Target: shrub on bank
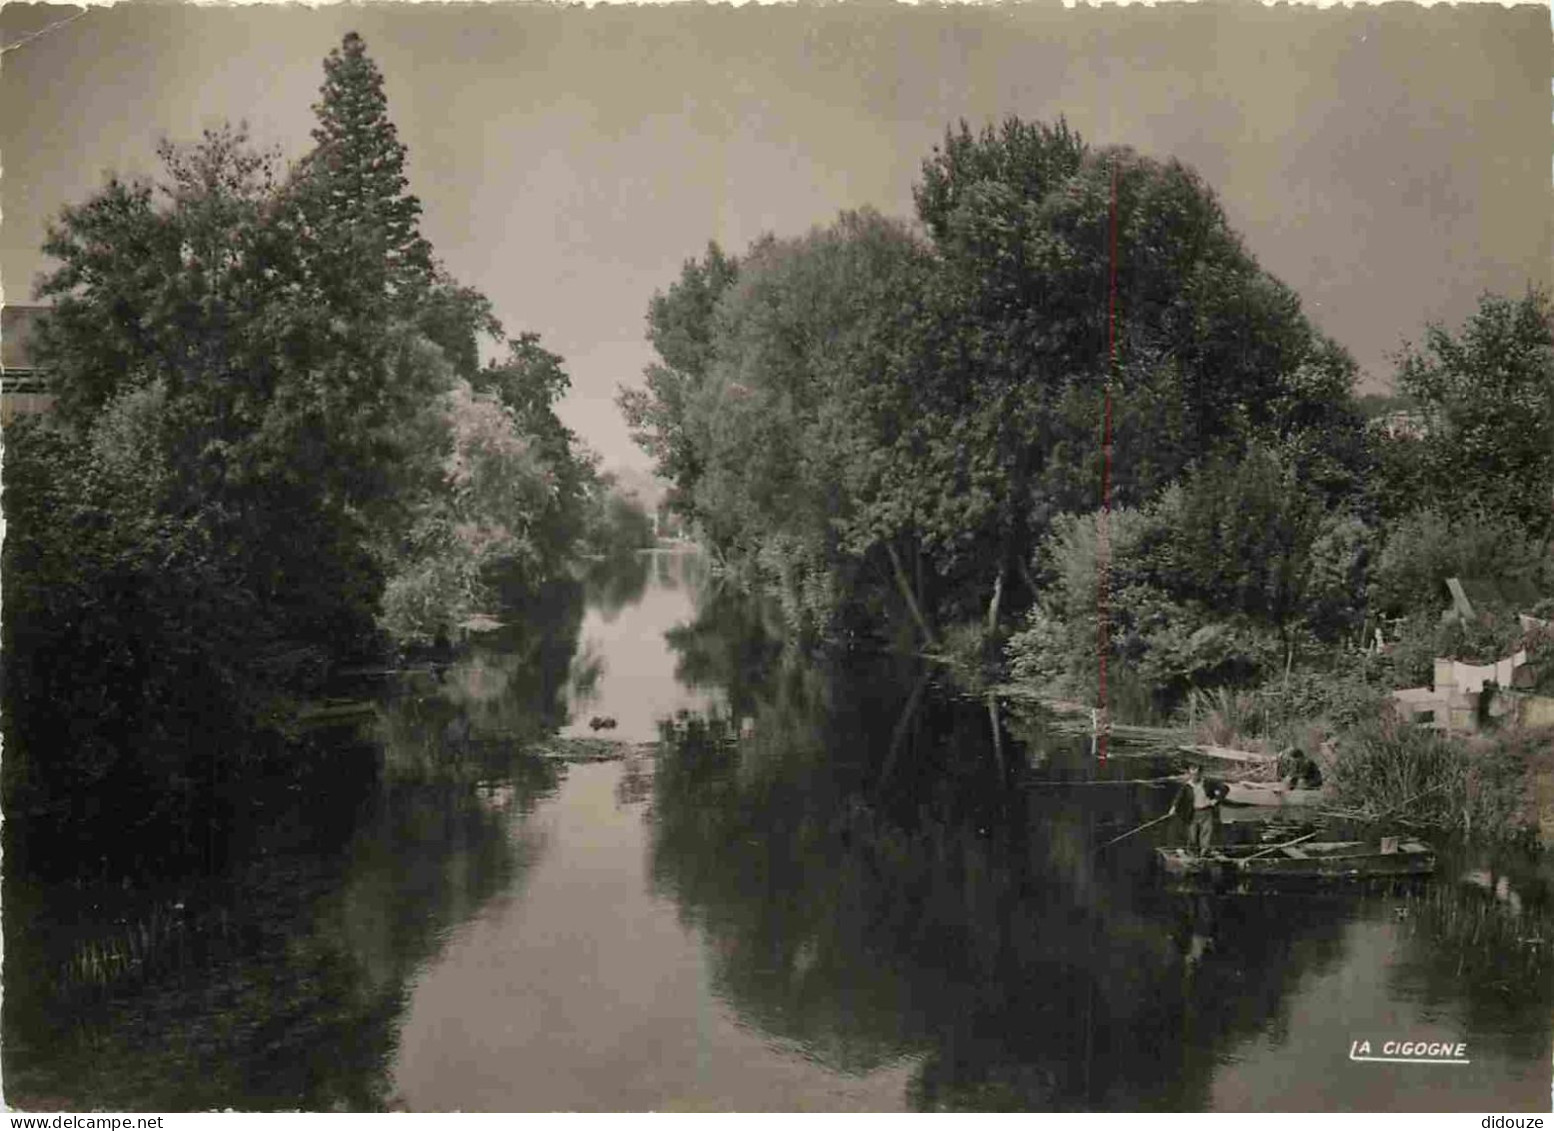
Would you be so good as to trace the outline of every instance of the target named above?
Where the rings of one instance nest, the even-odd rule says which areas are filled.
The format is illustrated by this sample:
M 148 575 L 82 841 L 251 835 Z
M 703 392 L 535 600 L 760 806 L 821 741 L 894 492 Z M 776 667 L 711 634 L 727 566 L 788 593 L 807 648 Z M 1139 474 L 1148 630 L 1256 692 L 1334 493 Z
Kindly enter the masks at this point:
M 1198 741 L 1244 749 L 1279 750 L 1294 744 L 1313 754 L 1325 737 L 1381 716 L 1390 698 L 1389 667 L 1377 657 L 1345 654 L 1329 657 L 1329 668 L 1303 668 L 1269 678 L 1257 687 L 1190 689 L 1177 711 L 1178 723 L 1192 730 Z
M 1448 658 L 1472 664 L 1494 663 L 1526 646 L 1533 659 L 1554 652 L 1549 646 L 1547 629 L 1524 631 L 1516 614 L 1501 610 L 1485 610 L 1466 623 L 1455 617 L 1444 620 L 1434 613 L 1417 613 L 1405 622 L 1385 657 L 1393 687 L 1429 686 L 1432 682 L 1435 658 Z
M 1371 575 L 1369 593 L 1371 609 L 1391 615 L 1405 615 L 1418 612 L 1438 615 L 1448 602 L 1445 580 L 1454 577 L 1494 582 L 1515 591 L 1547 581 L 1550 564 L 1546 550 L 1521 525 L 1511 519 L 1475 513 L 1454 516 L 1423 508 L 1393 524 Z
M 1258 694 L 1267 703 L 1266 712 L 1274 728 L 1313 722 L 1322 722 L 1331 730 L 1343 730 L 1380 717 L 1390 699 L 1390 668 L 1375 657 L 1345 655 L 1337 658 L 1329 669 L 1304 669 L 1291 672 L 1289 677 L 1270 680 L 1260 688 Z
M 1331 779 L 1343 806 L 1378 817 L 1385 816 L 1456 831 L 1477 839 L 1500 840 L 1522 836 L 1529 823 L 1524 801 L 1528 736 L 1512 734 L 1473 740 L 1444 736 L 1435 731 L 1403 723 L 1390 714 L 1347 730 L 1339 740 Z

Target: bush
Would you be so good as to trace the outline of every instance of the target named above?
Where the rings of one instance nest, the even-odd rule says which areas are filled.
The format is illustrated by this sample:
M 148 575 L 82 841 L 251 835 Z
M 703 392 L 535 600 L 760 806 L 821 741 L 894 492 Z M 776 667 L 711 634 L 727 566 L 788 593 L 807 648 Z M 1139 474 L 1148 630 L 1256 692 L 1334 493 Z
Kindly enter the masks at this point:
M 1524 633 L 1517 616 L 1490 610 L 1465 623 L 1455 616 L 1445 620 L 1429 612 L 1416 613 L 1405 622 L 1386 657 L 1392 671 L 1393 687 L 1429 686 L 1432 682 L 1435 658 L 1447 658 L 1475 664 L 1488 664 L 1504 658 L 1527 644 L 1535 657 L 1541 635 Z
M 823 551 L 802 536 L 773 531 L 759 539 L 753 556 L 755 583 L 777 600 L 789 632 L 795 639 L 808 640 L 829 634 L 841 610 L 843 581 L 827 564 Z
M 1055 694 L 1069 690 L 1067 685 L 1071 659 L 1070 636 L 1068 625 L 1039 602 L 1027 612 L 1024 629 L 1013 634 L 1004 647 L 1011 678 L 1018 682 L 1049 690 Z
M 481 582 L 479 564 L 457 539 L 449 537 L 440 552 L 423 554 L 408 562 L 389 579 L 383 595 L 381 625 L 401 648 L 430 647 L 452 643 L 457 637 L 459 626 L 482 610 L 480 606 L 487 593 Z
M 1158 688 L 1165 699 L 1174 701 L 1191 689 L 1246 685 L 1283 666 L 1283 649 L 1276 633 L 1241 616 L 1226 617 L 1201 606 L 1164 600 L 1157 594 L 1142 594 L 1136 589 L 1124 595 L 1114 636 L 1120 657 L 1143 680 Z
M 1501 583 L 1518 589 L 1546 582 L 1549 564 L 1546 551 L 1522 527 L 1510 519 L 1473 514 L 1452 517 L 1430 509 L 1420 509 L 1392 526 L 1371 575 L 1369 600 L 1372 610 L 1386 615 L 1406 615 L 1422 612 L 1441 612 L 1447 605 L 1446 579 L 1456 577 Z
M 1386 711 L 1390 693 L 1383 679 L 1385 668 L 1371 660 L 1342 664 L 1329 671 L 1306 669 L 1271 678 L 1256 689 L 1192 689 L 1177 713 L 1179 722 L 1192 728 L 1199 741 L 1226 746 L 1275 750 L 1295 745 L 1313 754 L 1327 736 L 1378 718 Z
M 1517 615 L 1491 610 L 1481 612 L 1468 622 L 1454 616 L 1440 624 L 1435 637 L 1438 655 L 1469 663 L 1485 664 L 1499 661 L 1522 647 L 1525 635 Z
M 152 450 L 138 462 L 118 459 L 117 442 L 132 433 L 138 408 L 122 416 L 109 409 L 113 432 L 80 438 L 32 421 L 7 429 L 3 483 L 7 532 L 3 555 L 4 657 L 4 800 L 7 820 L 44 833 L 44 843 L 79 847 L 86 858 L 124 834 L 170 821 L 187 823 L 194 796 L 237 772 L 259 732 L 279 714 L 278 692 L 304 686 L 315 654 L 305 641 L 284 638 L 278 618 L 242 586 L 244 562 L 221 543 L 219 515 L 164 513 L 157 506 L 162 471 Z M 176 835 L 165 828 L 157 836 L 171 843 Z
M 1375 534 L 1359 517 L 1342 510 L 1328 512 L 1313 489 L 1302 481 L 1290 453 L 1253 448 L 1237 461 L 1207 463 L 1139 509 L 1119 508 L 1110 517 L 1110 638 L 1113 656 L 1170 701 L 1195 688 L 1253 685 L 1285 669 L 1292 642 L 1328 642 L 1352 637 L 1364 619 L 1362 595 Z M 1097 634 L 1098 517 L 1089 515 L 1058 517 L 1037 558 L 1044 598 L 1009 648 L 1013 672 L 1061 678 L 1072 688 L 1089 686 Z
M 445 437 L 441 489 L 418 500 L 415 523 L 400 544 L 387 553 L 393 566 L 382 597 L 381 628 L 402 648 L 452 642 L 464 622 L 496 600 L 485 573 L 500 565 L 523 571 L 537 580 L 543 572 L 537 532 L 553 486 L 553 477 L 534 452 L 534 445 L 519 432 L 513 412 L 494 394 L 475 390 L 460 378 L 443 400 L 440 421 Z
M 1287 681 L 1281 677 L 1269 680 L 1259 691 L 1271 728 L 1297 726 L 1306 722 L 1322 722 L 1331 730 L 1342 730 L 1379 717 L 1390 700 L 1390 669 L 1372 657 L 1361 657 L 1352 661 L 1342 662 L 1326 671 L 1308 669 L 1293 671 Z
M 1118 509 L 1111 516 L 1110 656 L 1120 669 L 1125 667 L 1169 703 L 1191 688 L 1248 683 L 1282 666 L 1285 658 L 1278 631 L 1247 614 L 1165 588 L 1173 552 L 1165 543 L 1181 504 L 1181 491 L 1169 490 L 1149 509 Z M 1006 649 L 1012 676 L 1079 697 L 1095 693 L 1097 669 L 1097 533 L 1095 516 L 1060 516 L 1037 558 L 1044 572 L 1044 596 L 1028 613 L 1024 629 L 1012 636 Z

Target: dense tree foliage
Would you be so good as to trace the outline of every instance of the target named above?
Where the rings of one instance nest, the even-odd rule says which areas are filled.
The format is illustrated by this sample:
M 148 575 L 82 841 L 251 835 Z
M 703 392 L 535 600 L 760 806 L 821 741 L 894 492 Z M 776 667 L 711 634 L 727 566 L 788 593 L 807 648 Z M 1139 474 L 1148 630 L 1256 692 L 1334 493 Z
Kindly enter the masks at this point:
M 1307 321 L 1293 292 L 1257 266 L 1202 179 L 1180 163 L 1089 146 L 1068 127 L 1011 120 L 974 132 L 962 123 L 926 160 L 914 192 L 916 226 L 860 211 L 798 238 L 762 237 L 735 260 L 714 246 L 651 304 L 647 324 L 658 359 L 620 400 L 637 437 L 675 486 L 671 501 L 726 566 L 776 590 L 793 626 L 849 637 L 871 631 L 985 659 L 1013 613 L 1021 627 L 1006 653 L 1018 676 L 1095 691 L 1100 584 L 1101 422 L 1108 391 L 1112 408 L 1108 625 L 1113 660 L 1161 693 L 1283 675 L 1296 658 L 1359 646 L 1378 616 L 1438 615 L 1448 575 L 1476 575 L 1522 597 L 1546 585 L 1554 463 L 1554 367 L 1548 300 L 1535 292 L 1517 304 L 1490 297 L 1458 336 L 1432 326 L 1425 351 L 1404 354 L 1395 398 L 1370 398 L 1370 415 L 1402 407 L 1418 418 L 1365 422 L 1351 358 Z M 1112 238 L 1116 240 L 1115 366 L 1108 358 Z
M 1383 444 L 1391 475 L 1385 498 L 1397 510 L 1405 512 L 1423 503 L 1460 512 L 1472 510 L 1512 521 L 1541 539 L 1554 535 L 1554 309 L 1547 295 L 1532 290 L 1518 301 L 1487 295 L 1457 335 L 1440 325 L 1428 326 L 1423 348 L 1406 348 L 1399 362 L 1397 386 L 1416 403 L 1423 435 L 1388 438 Z
M 648 311 L 648 337 L 659 358 L 644 371 L 646 389 L 624 389 L 618 400 L 636 439 L 655 460 L 657 473 L 672 485 L 672 500 L 682 514 L 694 514 L 693 494 L 701 475 L 704 440 L 690 406 L 707 381 L 714 335 L 713 318 L 719 300 L 737 277 L 739 265 L 712 242 L 702 260 L 687 261 L 677 282 L 665 293 L 655 294 Z
M 1102 401 L 1107 375 L 1107 297 L 1112 198 L 1115 193 L 1118 368 L 1111 381 L 1114 406 L 1112 497 L 1117 505 L 1139 505 L 1194 465 L 1239 454 L 1254 442 L 1287 450 L 1302 478 L 1341 494 L 1359 462 L 1359 422 L 1347 400 L 1353 364 L 1304 320 L 1294 295 L 1259 269 L 1228 226 L 1211 190 L 1179 162 L 1159 163 L 1124 150 L 1092 151 L 1062 124 L 1051 128 L 1012 120 L 976 135 L 962 125 L 927 162 L 916 195 L 920 217 L 934 239 L 939 269 L 931 275 L 929 340 L 914 376 L 923 459 L 914 464 L 925 486 L 938 487 L 942 500 L 934 535 L 941 572 L 970 590 L 973 572 L 982 572 L 981 588 L 1025 560 L 1053 514 L 1088 510 L 1098 503 Z
M 1376 398 L 1375 409 L 1403 414 L 1395 419 L 1380 415 L 1367 435 L 1371 473 L 1361 488 L 1335 500 L 1319 477 L 1298 475 L 1301 456 L 1289 446 L 1220 467 L 1202 465 L 1142 510 L 1113 515 L 1111 618 L 1114 654 L 1159 691 L 1267 679 L 1288 665 L 1294 653 L 1360 644 L 1355 631 L 1385 623 L 1389 648 L 1385 686 L 1429 684 L 1437 655 L 1484 663 L 1513 651 L 1526 637 L 1514 614 L 1539 609 L 1554 583 L 1548 514 L 1554 483 L 1554 445 L 1545 411 L 1554 393 L 1547 300 L 1534 291 L 1517 303 L 1488 296 L 1458 335 L 1432 325 L 1426 352 L 1407 350 L 1400 359 L 1400 397 Z M 1017 675 L 1080 693 L 1093 692 L 1097 672 L 1095 517 L 1066 521 L 1047 545 L 1044 593 L 1008 649 Z M 1451 603 L 1447 579 L 1461 578 L 1473 592 L 1474 618 L 1441 620 Z
M 1205 464 L 1140 508 L 1125 508 L 1110 515 L 1110 641 L 1112 657 L 1165 696 L 1196 686 L 1252 680 L 1282 670 L 1294 649 L 1352 639 L 1365 613 L 1353 596 L 1364 590 L 1375 534 L 1354 512 L 1327 509 L 1317 491 L 1300 483 L 1291 460 L 1254 448 L 1243 459 Z M 1097 515 L 1062 517 L 1038 554 L 1042 596 L 1008 646 L 1016 674 L 1079 695 L 1093 694 L 1097 677 Z
M 1445 582 L 1452 577 L 1509 589 L 1508 596 L 1525 597 L 1554 582 L 1554 561 L 1530 532 L 1512 519 L 1470 511 L 1456 516 L 1426 505 L 1387 525 L 1386 540 L 1372 571 L 1368 597 L 1377 614 L 1400 617 L 1416 611 L 1437 612 L 1450 604 Z
M 46 808 L 72 804 L 94 784 L 137 778 L 175 798 L 198 778 L 183 760 L 225 726 L 235 735 L 282 713 L 284 700 L 312 694 L 339 663 L 398 647 L 453 641 L 469 618 L 495 601 L 494 570 L 536 586 L 566 569 L 603 520 L 604 496 L 594 465 L 553 412 L 568 383 L 560 359 L 522 333 L 502 359 L 482 365 L 481 344 L 502 334 L 487 299 L 447 276 L 418 230 L 419 202 L 408 192 L 404 150 L 388 117 L 382 77 L 353 33 L 327 58 L 313 149 L 290 169 L 250 144 L 243 128 L 213 129 L 194 145 L 163 144 L 161 177 L 140 183 L 113 178 L 87 202 L 64 208 L 43 248 L 59 264 L 38 287 L 53 304 L 34 345 L 59 400 L 52 418 L 8 432 L 5 471 L 6 776 L 8 801 Z M 66 759 L 40 756 L 58 743 L 72 751 Z
M 571 386 L 561 357 L 543 348 L 537 334 L 526 332 L 507 342 L 507 355 L 486 365 L 471 379 L 475 389 L 491 394 L 507 411 L 517 432 L 525 437 L 548 476 L 548 488 L 535 528 L 534 552 L 537 566 L 548 574 L 555 572 L 573 555 L 580 541 L 609 540 L 601 524 L 601 509 L 608 492 L 597 471 L 598 457 L 585 450 L 578 437 L 559 420 L 554 408 Z
M 312 132 L 315 148 L 304 158 L 296 196 L 297 236 L 304 242 L 311 283 L 339 310 L 367 313 L 384 303 L 408 310 L 429 288 L 433 274 L 431 247 L 419 233 L 420 201 L 407 192 L 406 152 L 388 115 L 382 75 L 366 55 L 363 39 L 352 31 L 324 61 L 325 78 L 320 101 L 313 108 L 319 124 Z
M 878 480 L 879 456 L 888 453 L 900 430 L 898 372 L 903 338 L 910 327 L 911 307 L 900 300 L 918 290 L 926 252 L 902 225 L 869 212 L 843 215 L 835 225 L 793 241 L 762 240 L 742 259 L 739 277 L 719 302 L 707 380 L 690 403 L 690 416 L 701 428 L 700 473 L 691 496 L 697 520 L 719 555 L 750 566 L 778 582 L 795 624 L 825 623 L 844 598 L 859 594 L 860 571 L 883 564 L 875 528 L 891 501 Z
M 925 164 L 914 194 L 922 236 L 898 222 L 863 212 L 796 240 L 762 239 L 734 264 L 714 248 L 649 309 L 650 336 L 661 360 L 647 370 L 647 388 L 622 393 L 628 416 L 706 538 L 724 555 L 776 579 L 801 613 L 825 626 L 842 607 L 872 623 L 898 616 L 932 641 L 936 625 L 976 617 L 996 628 L 1002 615 L 1035 597 L 1029 557 L 1059 515 L 1091 510 L 1099 500 L 1101 399 L 1110 376 L 1115 406 L 1114 499 L 1139 506 L 1194 468 L 1239 457 L 1254 445 L 1276 452 L 1296 484 L 1324 503 L 1346 498 L 1366 466 L 1363 425 L 1350 395 L 1354 363 L 1304 319 L 1295 296 L 1259 268 L 1230 229 L 1211 191 L 1189 169 L 1120 150 L 1092 151 L 1071 129 L 1011 120 L 996 128 L 951 131 Z M 1109 238 L 1115 188 L 1121 364 L 1108 373 L 1107 333 Z
M 1366 491 L 1373 511 L 1383 520 L 1381 544 L 1365 595 L 1373 615 L 1404 620 L 1399 643 L 1398 679 L 1409 684 L 1428 680 L 1433 656 L 1450 655 L 1473 660 L 1493 659 L 1512 650 L 1523 636 L 1514 614 L 1542 608 L 1554 589 L 1554 310 L 1545 294 L 1533 289 L 1517 301 L 1488 294 L 1456 333 L 1438 324 L 1427 325 L 1423 348 L 1406 347 L 1399 358 L 1396 379 L 1404 417 L 1372 428 L 1375 473 Z M 1474 621 L 1442 627 L 1439 614 L 1452 604 L 1444 582 L 1455 576 L 1473 590 Z

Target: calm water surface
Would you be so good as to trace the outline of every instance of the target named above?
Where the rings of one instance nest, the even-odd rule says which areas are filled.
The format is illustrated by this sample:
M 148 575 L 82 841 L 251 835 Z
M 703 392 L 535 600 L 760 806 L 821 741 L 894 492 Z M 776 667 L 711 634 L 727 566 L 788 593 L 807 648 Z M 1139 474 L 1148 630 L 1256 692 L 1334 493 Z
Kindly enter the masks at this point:
M 256 800 L 205 875 L 132 885 L 60 886 L 6 876 L 3 1060 L 7 1101 L 27 1107 L 488 1110 L 1498 1110 L 1549 1109 L 1554 990 L 1544 952 L 1554 932 L 1546 864 L 1449 852 L 1443 877 L 1403 891 L 1211 896 L 1167 890 L 1151 866 L 1153 831 L 1098 853 L 1094 846 L 1161 812 L 1171 795 L 1160 787 L 1071 783 L 1156 777 L 1167 765 L 1117 756 L 1098 769 L 1084 747 L 1013 716 L 955 699 L 906 659 L 814 665 L 785 650 L 772 612 L 719 587 L 695 554 L 655 551 L 556 592 L 445 671 L 411 674 L 384 688 L 372 719 L 313 736 L 314 779 Z M 662 743 L 610 764 L 563 764 L 522 753 L 553 735 L 591 736 L 590 719 L 610 717 L 615 738 Z M 1464 1041 L 1471 1064 L 1434 1067 L 1351 1062 L 1353 1040 Z M 1306 829 L 1246 824 L 1228 830 L 1238 839 L 1287 838 Z

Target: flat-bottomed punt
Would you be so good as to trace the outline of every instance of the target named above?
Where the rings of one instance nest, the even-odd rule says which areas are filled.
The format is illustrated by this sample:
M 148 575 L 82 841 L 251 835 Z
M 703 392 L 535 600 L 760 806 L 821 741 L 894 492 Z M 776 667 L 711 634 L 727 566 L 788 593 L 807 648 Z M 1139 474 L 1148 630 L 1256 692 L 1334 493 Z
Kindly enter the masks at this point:
M 1281 782 L 1264 782 L 1232 781 L 1226 783 L 1228 791 L 1223 804 L 1233 806 L 1270 807 L 1294 807 L 1319 805 L 1327 799 L 1322 789 L 1289 788 Z
M 1253 845 L 1228 845 L 1200 858 L 1182 848 L 1161 848 L 1156 851 L 1167 873 L 1174 876 L 1212 879 L 1327 880 L 1353 880 L 1430 875 L 1437 867 L 1433 850 L 1421 841 L 1388 839 L 1381 842 L 1305 842 L 1272 848 Z
M 1195 761 L 1229 762 L 1245 766 L 1271 766 L 1277 764 L 1279 756 L 1259 751 L 1248 751 L 1214 745 L 1199 744 L 1179 746 L 1179 751 Z

